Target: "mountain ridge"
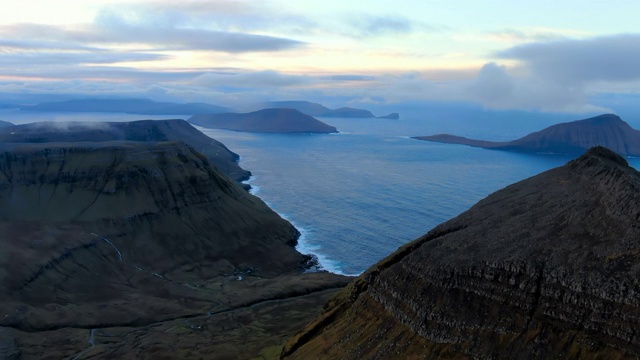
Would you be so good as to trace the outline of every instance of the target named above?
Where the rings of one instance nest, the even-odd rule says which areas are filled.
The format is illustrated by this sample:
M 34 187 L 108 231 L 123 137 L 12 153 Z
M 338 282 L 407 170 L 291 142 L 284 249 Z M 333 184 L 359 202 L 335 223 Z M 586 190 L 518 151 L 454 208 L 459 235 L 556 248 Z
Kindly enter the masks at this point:
M 132 141 L 147 142 L 172 141 L 182 141 L 205 155 L 211 162 L 231 178 L 237 181 L 245 181 L 251 176 L 250 172 L 243 169 L 237 164 L 239 156 L 221 143 L 205 135 L 183 120 L 179 119 L 171 120 L 144 120 L 124 122 L 42 122 L 10 126 L 0 129 L 0 143 L 25 143 L 80 142 Z
M 313 258 L 295 251 L 299 232 L 261 201 L 210 164 L 206 157 L 182 141 L 106 141 L 86 142 L 76 138 L 74 142 L 0 143 L 0 289 L 0 357 L 39 358 L 76 358 L 83 357 L 120 358 L 142 355 L 151 357 L 198 358 L 212 354 L 254 357 L 265 347 L 276 345 L 319 309 L 326 298 L 346 283 L 347 278 L 335 274 L 303 272 L 313 263 Z M 257 331 L 247 335 L 246 326 Z
M 597 146 L 566 165 L 511 185 L 490 195 L 459 216 L 436 227 L 373 266 L 326 305 L 325 313 L 284 347 L 283 358 L 443 358 L 459 357 L 548 358 L 562 354 L 568 357 L 595 358 L 602 356 L 640 356 L 640 341 L 633 330 L 640 325 L 640 257 L 640 227 L 636 224 L 640 213 L 640 173 L 628 166 L 623 158 L 607 149 Z

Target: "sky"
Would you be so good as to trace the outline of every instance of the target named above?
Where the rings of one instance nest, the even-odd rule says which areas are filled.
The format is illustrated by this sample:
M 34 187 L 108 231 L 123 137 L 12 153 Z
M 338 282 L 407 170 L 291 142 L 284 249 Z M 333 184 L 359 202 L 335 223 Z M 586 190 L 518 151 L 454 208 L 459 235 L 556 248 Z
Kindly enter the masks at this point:
M 204 102 L 226 105 L 272 100 L 312 100 L 335 106 L 359 106 L 413 102 L 467 102 L 487 108 L 579 113 L 610 110 L 594 99 L 634 99 L 640 92 L 640 1 L 537 0 L 505 1 L 425 0 L 368 1 L 307 0 L 178 0 L 91 0 L 0 0 L 3 8 L 0 12 L 0 103 L 35 98 L 35 94 L 53 97 L 131 97 L 180 102 Z

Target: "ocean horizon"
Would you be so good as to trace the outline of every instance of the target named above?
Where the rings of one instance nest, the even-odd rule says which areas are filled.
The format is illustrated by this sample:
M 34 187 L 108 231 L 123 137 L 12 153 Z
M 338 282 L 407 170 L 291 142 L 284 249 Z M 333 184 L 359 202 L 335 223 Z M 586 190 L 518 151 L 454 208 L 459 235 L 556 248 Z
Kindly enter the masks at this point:
M 299 252 L 316 255 L 323 270 L 340 274 L 357 275 L 401 246 L 426 233 L 437 225 L 458 215 L 491 193 L 513 183 L 566 163 L 573 157 L 562 155 L 526 154 L 420 141 L 410 137 L 445 132 L 471 137 L 495 140 L 513 139 L 557 122 L 565 121 L 566 115 L 551 119 L 541 114 L 509 122 L 498 117 L 483 121 L 441 115 L 430 117 L 403 117 L 399 120 L 320 118 L 325 122 L 338 128 L 339 134 L 264 134 L 197 128 L 207 135 L 220 141 L 240 156 L 240 165 L 254 174 L 248 182 L 253 188 L 252 192 L 302 232 L 297 247 Z M 37 121 L 128 121 L 150 119 L 189 118 L 185 116 L 147 116 L 111 113 L 38 113 L 0 110 L 0 119 L 20 124 Z M 638 170 L 640 159 L 628 158 L 629 163 Z

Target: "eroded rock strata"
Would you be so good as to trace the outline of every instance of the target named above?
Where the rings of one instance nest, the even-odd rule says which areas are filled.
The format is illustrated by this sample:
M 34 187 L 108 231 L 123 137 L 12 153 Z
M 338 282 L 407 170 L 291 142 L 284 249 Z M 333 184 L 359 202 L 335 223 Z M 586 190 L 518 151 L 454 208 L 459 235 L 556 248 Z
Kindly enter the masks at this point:
M 234 349 L 248 357 L 257 356 L 263 347 L 276 346 L 317 311 L 321 300 L 346 283 L 346 278 L 326 273 L 302 274 L 311 259 L 294 250 L 298 231 L 265 205 L 209 164 L 207 157 L 181 142 L 120 142 L 24 144 L 5 144 L 0 156 L 0 338 L 0 355 L 21 358 L 155 358 L 162 357 L 197 358 L 206 353 L 233 354 Z M 226 339 L 206 343 L 205 338 Z M 248 328 L 257 330 L 250 334 L 241 330 Z M 227 326 L 216 326 L 225 318 Z
M 489 196 L 459 216 L 438 226 L 422 237 L 406 245 L 371 268 L 327 304 L 324 314 L 289 342 L 282 354 L 284 358 L 301 359 L 477 358 L 481 359 L 504 358 L 638 358 L 640 354 L 640 173 L 629 167 L 624 159 L 607 149 L 597 146 L 568 164 L 507 187 Z

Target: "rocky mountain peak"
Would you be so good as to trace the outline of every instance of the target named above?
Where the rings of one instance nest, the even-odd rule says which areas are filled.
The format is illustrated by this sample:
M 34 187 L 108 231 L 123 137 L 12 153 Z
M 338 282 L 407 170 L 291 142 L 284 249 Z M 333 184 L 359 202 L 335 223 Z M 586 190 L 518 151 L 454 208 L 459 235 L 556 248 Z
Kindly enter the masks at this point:
M 573 161 L 573 166 L 580 166 L 589 167 L 606 164 L 613 165 L 613 164 L 624 167 L 629 167 L 628 162 L 621 156 L 605 147 L 601 146 L 597 146 L 591 148 L 581 156 L 577 159 Z
M 373 266 L 329 305 L 324 316 L 291 341 L 283 354 L 295 359 L 312 358 L 515 358 L 630 358 L 640 356 L 640 340 L 636 335 L 640 321 L 640 173 L 629 167 L 624 159 L 604 147 L 594 147 L 572 162 L 509 186 L 490 195 L 459 216 L 436 227 Z

